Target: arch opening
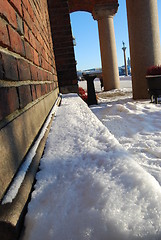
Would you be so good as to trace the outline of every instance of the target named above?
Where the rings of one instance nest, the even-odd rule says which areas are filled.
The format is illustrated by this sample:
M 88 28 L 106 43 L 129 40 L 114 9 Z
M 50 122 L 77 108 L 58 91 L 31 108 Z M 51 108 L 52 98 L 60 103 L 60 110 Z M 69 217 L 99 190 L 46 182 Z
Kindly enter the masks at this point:
M 77 70 L 84 70 L 96 68 L 101 68 L 101 62 L 98 32 L 97 23 L 89 12 L 81 11 L 77 11 L 70 14 L 71 24 L 73 36 L 74 36 L 76 41 L 76 45 L 74 48 L 75 52 L 75 56 L 77 63 Z

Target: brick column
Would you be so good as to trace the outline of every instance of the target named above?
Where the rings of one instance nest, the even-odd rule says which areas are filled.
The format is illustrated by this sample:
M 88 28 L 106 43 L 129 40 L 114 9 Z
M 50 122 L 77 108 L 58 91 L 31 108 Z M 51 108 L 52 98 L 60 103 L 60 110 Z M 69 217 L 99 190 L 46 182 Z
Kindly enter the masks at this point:
M 49 12 L 52 34 L 56 64 L 60 92 L 64 93 L 71 92 L 77 92 L 78 90 L 77 76 L 76 67 L 75 55 L 74 54 L 73 40 L 71 28 L 70 17 L 69 12 L 68 1 L 66 0 L 48 0 Z
M 136 0 L 137 1 L 131 0 L 126 0 L 127 8 L 128 23 L 129 35 L 130 46 L 131 64 L 132 75 L 133 95 L 134 99 L 140 99 L 149 98 L 148 91 L 147 92 L 146 72 L 148 66 L 161 64 L 160 36 L 159 33 L 158 11 L 157 6 L 157 0 L 140 0 L 142 1 Z
M 100 42 L 101 57 L 102 63 L 103 80 L 104 86 L 104 90 L 108 90 L 115 89 L 119 88 L 119 76 L 117 59 L 116 48 L 115 37 L 113 21 L 113 17 L 117 11 L 118 7 L 118 3 L 109 3 L 102 5 L 100 4 L 96 5 L 94 9 L 92 14 L 93 14 L 94 19 L 98 21 L 99 36 Z

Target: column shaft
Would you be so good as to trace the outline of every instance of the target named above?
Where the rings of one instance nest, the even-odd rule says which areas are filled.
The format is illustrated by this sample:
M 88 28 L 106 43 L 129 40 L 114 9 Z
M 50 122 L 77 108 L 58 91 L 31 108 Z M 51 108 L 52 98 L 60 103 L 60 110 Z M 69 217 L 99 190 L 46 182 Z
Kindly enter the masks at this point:
M 115 37 L 113 21 L 113 17 L 107 17 L 109 18 L 99 19 L 98 22 L 99 35 L 100 45 L 101 56 L 102 66 L 103 76 L 104 90 L 108 90 L 115 89 L 119 88 L 119 76 L 117 59 L 116 48 Z
M 133 95 L 134 99 L 149 98 L 147 88 L 146 77 L 145 79 L 147 67 L 153 65 L 161 64 L 160 36 L 159 33 L 158 11 L 157 6 L 157 0 L 126 0 L 127 8 L 128 25 L 129 33 L 130 48 L 131 62 L 132 77 Z
M 124 60 L 125 70 L 125 75 L 128 76 L 127 62 L 126 57 L 126 49 L 123 49 L 124 56 Z

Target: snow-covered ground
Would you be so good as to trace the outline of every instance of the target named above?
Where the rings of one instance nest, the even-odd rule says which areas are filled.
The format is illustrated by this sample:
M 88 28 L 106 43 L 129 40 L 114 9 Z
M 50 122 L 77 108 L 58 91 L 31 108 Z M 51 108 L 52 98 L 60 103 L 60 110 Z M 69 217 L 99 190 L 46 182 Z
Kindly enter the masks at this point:
M 121 76 L 120 79 L 120 87 L 121 89 L 125 88 L 131 92 L 132 88 L 131 76 Z M 101 92 L 101 87 L 99 78 L 97 78 L 94 80 L 94 84 L 96 93 Z M 79 87 L 80 85 L 83 89 L 87 90 L 87 82 L 85 81 L 79 81 Z
M 121 84 L 128 86 L 126 89 L 112 91 L 107 93 L 100 92 L 99 86 L 99 82 L 95 80 L 95 85 L 99 98 L 99 105 L 89 107 L 75 94 L 63 95 L 62 103 L 53 122 L 51 130 L 48 138 L 44 155 L 41 161 L 40 170 L 37 175 L 37 181 L 28 210 L 25 222 L 26 227 L 23 240 L 134 240 L 138 239 L 151 240 L 161 239 L 161 179 L 160 175 L 161 165 L 161 105 L 157 105 L 149 103 L 151 101 L 133 101 L 131 95 L 130 81 L 123 79 Z M 82 87 L 85 82 L 80 82 Z M 123 82 L 127 81 L 128 85 Z

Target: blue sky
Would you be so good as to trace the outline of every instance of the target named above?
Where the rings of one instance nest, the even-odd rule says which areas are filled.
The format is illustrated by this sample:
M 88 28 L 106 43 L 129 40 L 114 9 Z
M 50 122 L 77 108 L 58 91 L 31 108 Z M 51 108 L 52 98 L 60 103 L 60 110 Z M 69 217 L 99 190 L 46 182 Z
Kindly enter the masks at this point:
M 77 70 L 82 70 L 101 67 L 101 60 L 100 53 L 99 40 L 97 22 L 93 18 L 91 14 L 86 12 L 75 12 L 70 15 L 71 19 L 72 29 L 73 34 L 76 39 L 77 44 L 75 48 L 75 53 L 77 64 Z M 119 6 L 118 13 L 115 15 L 114 20 L 115 33 L 117 53 L 118 62 L 118 66 L 123 65 L 124 59 L 123 61 L 122 41 L 124 41 L 127 48 L 127 57 L 130 57 L 129 49 L 128 30 L 127 24 L 126 7 L 126 0 L 119 0 Z M 161 0 L 158 0 L 158 12 L 159 16 L 160 34 L 161 32 Z

